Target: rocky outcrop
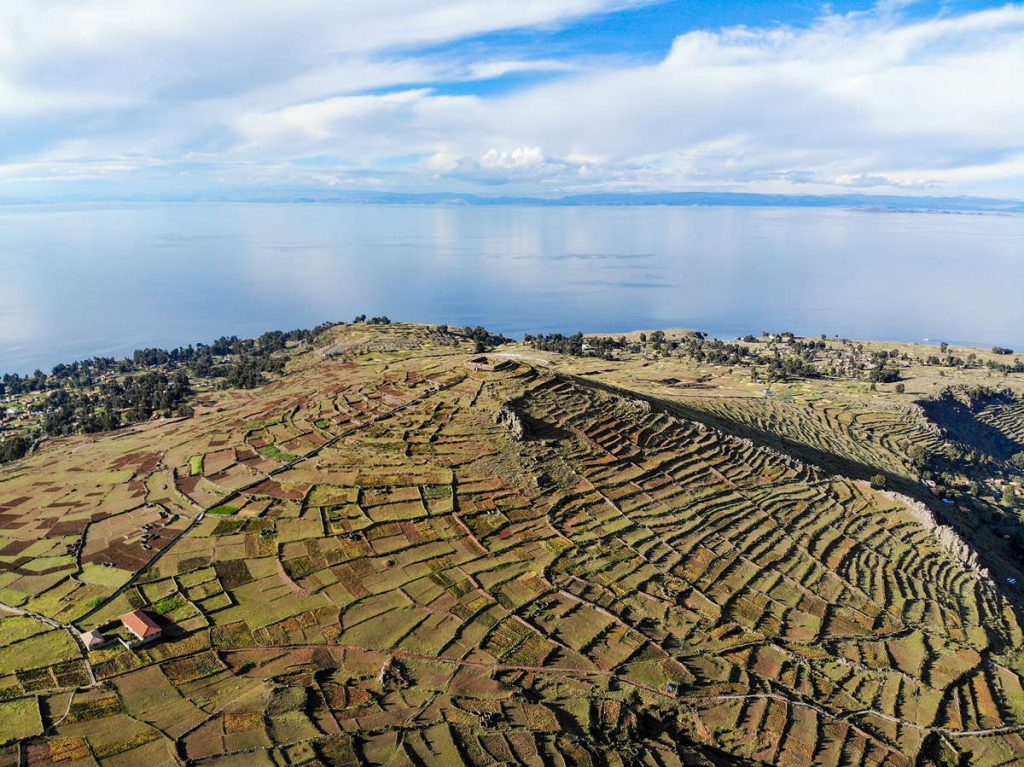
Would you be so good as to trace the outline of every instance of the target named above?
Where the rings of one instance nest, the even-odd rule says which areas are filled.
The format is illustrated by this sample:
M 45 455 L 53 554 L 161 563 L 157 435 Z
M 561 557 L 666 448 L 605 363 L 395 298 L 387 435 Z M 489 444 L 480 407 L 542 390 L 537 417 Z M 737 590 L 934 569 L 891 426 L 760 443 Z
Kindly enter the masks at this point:
M 495 418 L 496 423 L 506 428 L 509 432 L 512 439 L 518 442 L 524 441 L 528 436 L 528 429 L 523 417 L 511 403 L 507 403 L 500 408 L 496 413 Z
M 905 506 L 911 517 L 931 532 L 938 542 L 950 555 L 987 584 L 994 587 L 989 571 L 980 564 L 977 553 L 952 527 L 939 523 L 930 509 L 920 502 L 901 494 L 889 491 L 878 491 L 887 497 Z

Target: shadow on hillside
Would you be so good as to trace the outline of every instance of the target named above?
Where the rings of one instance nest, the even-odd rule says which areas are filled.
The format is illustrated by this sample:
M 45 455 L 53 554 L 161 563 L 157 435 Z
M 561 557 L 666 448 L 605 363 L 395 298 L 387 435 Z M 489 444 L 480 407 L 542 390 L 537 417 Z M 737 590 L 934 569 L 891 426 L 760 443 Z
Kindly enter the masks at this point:
M 782 452 L 819 467 L 828 473 L 842 475 L 852 479 L 868 481 L 879 473 L 886 477 L 888 488 L 931 506 L 937 506 L 937 500 L 927 487 L 902 475 L 815 447 L 748 424 L 732 420 L 673 401 L 665 400 L 643 393 L 621 388 L 598 381 L 576 378 L 577 382 L 585 386 L 617 395 L 646 401 L 656 410 L 691 421 L 702 423 L 724 433 L 749 440 L 755 444 Z
M 1008 460 L 1017 453 L 1024 451 L 1024 444 L 1005 434 L 996 427 L 978 420 L 976 413 L 983 408 L 994 405 L 1008 406 L 1016 404 L 1016 399 L 1008 392 L 994 392 L 965 402 L 947 389 L 938 397 L 916 401 L 927 417 L 941 429 L 948 438 L 1003 461 Z
M 519 411 L 519 416 L 523 421 L 526 428 L 527 438 L 533 440 L 562 440 L 571 436 L 569 432 L 562 428 L 556 425 L 535 417 L 523 411 Z
M 1024 540 L 1024 524 L 1011 515 L 1005 515 L 997 527 L 960 513 L 955 513 L 938 499 L 925 484 L 912 478 L 767 431 L 693 408 L 681 403 L 666 400 L 601 382 L 568 375 L 564 375 L 579 385 L 635 400 L 639 399 L 648 402 L 654 410 L 706 425 L 719 431 L 792 456 L 804 462 L 818 467 L 829 474 L 840 475 L 851 479 L 869 481 L 878 474 L 886 478 L 886 488 L 920 502 L 932 511 L 937 521 L 953 528 L 978 554 L 984 565 L 989 568 L 1003 594 L 1018 604 L 1022 603 L 1022 595 L 1006 584 L 1008 576 L 1024 583 L 1024 561 L 1012 545 L 1013 541 Z M 1009 542 L 1003 538 L 1003 534 L 1008 534 Z

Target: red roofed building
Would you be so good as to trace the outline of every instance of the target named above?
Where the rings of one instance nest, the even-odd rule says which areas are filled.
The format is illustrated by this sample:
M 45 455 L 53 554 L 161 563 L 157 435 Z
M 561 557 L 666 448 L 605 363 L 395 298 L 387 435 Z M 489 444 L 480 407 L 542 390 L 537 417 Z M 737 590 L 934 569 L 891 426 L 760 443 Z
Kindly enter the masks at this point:
M 141 641 L 149 641 L 157 638 L 161 635 L 162 630 L 147 613 L 141 610 L 137 610 L 121 616 L 121 621 L 125 627 Z

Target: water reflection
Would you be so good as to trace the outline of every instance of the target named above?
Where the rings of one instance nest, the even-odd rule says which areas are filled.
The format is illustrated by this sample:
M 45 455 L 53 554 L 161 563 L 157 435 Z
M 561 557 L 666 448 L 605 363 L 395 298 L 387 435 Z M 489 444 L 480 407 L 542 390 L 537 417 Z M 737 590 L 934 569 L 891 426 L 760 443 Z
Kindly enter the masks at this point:
M 580 208 L 281 205 L 250 204 L 95 207 L 23 207 L 0 209 L 0 369 L 24 371 L 94 354 L 124 354 L 141 345 L 172 346 L 226 334 L 252 335 L 269 329 L 312 325 L 364 313 L 428 322 L 483 324 L 508 333 L 579 329 L 611 332 L 640 327 L 697 327 L 725 337 L 771 329 L 886 339 L 933 339 L 1024 347 L 1024 219 L 1017 217 L 878 213 L 786 208 Z

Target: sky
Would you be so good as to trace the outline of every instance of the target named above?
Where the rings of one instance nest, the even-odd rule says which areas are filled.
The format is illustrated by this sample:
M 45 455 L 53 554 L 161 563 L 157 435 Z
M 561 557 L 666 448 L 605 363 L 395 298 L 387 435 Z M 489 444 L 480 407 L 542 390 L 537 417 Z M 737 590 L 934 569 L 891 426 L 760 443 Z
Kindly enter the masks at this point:
M 195 198 L 360 191 L 554 197 L 571 194 L 693 191 L 826 194 L 966 195 L 1024 199 L 1024 3 L 909 0 L 811 2 L 588 0 L 218 0 L 0 0 L 0 201 L 144 195 Z

